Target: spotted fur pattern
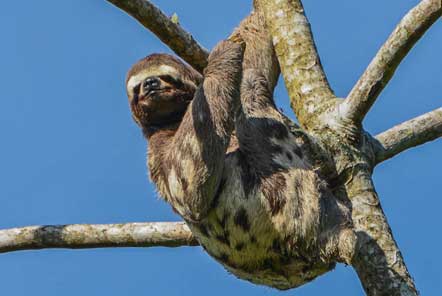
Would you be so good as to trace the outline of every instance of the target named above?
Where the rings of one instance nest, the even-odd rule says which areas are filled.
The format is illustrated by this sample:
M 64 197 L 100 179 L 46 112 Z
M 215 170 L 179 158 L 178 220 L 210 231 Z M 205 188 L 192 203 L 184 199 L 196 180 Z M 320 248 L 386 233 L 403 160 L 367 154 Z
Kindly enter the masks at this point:
M 156 183 L 160 192 L 179 214 L 188 221 L 198 222 L 206 216 L 221 181 L 221 176 L 223 172 L 225 155 L 234 125 L 234 119 L 228 114 L 234 114 L 239 109 L 239 86 L 241 78 L 241 70 L 243 49 L 240 45 L 227 41 L 221 43 L 214 49 L 209 58 L 209 64 L 204 73 L 204 80 L 196 92 L 178 128 L 174 127 L 159 130 L 149 136 L 149 166 L 152 180 Z
M 269 68 L 275 62 L 259 56 L 252 58 L 252 53 L 262 47 L 272 50 L 268 39 L 256 39 L 246 38 L 249 53 L 245 57 L 242 65 L 243 49 L 238 45 L 228 41 L 222 42 L 211 53 L 203 79 L 181 121 L 153 131 L 145 132 L 149 142 L 148 163 L 151 178 L 157 186 L 159 192 L 185 220 L 205 250 L 232 273 L 241 278 L 280 289 L 288 289 L 305 283 L 334 267 L 335 238 L 341 230 L 349 225 L 349 211 L 335 199 L 306 160 L 285 123 L 285 118 L 275 107 L 272 96 L 272 87 L 269 83 L 277 78 Z M 140 65 L 128 78 L 128 82 L 138 79 L 141 72 L 150 70 Z M 261 34 L 260 28 L 251 23 L 245 26 L 249 32 Z

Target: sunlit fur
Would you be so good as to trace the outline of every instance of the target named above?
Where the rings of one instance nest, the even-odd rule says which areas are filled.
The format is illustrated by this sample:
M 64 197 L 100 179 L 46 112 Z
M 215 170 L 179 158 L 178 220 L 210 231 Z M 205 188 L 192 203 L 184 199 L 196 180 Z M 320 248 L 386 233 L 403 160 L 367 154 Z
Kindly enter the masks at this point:
M 126 83 L 126 89 L 133 116 L 136 122 L 142 127 L 146 127 L 155 128 L 162 125 L 180 121 L 196 89 L 202 78 L 200 74 L 191 68 L 185 65 L 179 60 L 172 56 L 165 54 L 153 54 L 141 60 L 132 67 L 127 76 Z M 144 94 L 141 85 L 147 77 L 158 77 L 162 82 L 162 87 L 161 92 L 153 95 Z M 179 89 L 160 78 L 168 75 L 183 86 Z M 139 102 L 145 99 L 143 103 Z
M 276 79 L 275 59 L 270 40 L 262 29 L 263 23 L 246 23 L 248 30 L 242 32 L 247 43 L 246 54 L 243 61 L 243 48 L 234 42 L 222 41 L 211 53 L 204 74 L 204 80 L 190 67 L 176 59 L 166 55 L 153 55 L 136 64 L 129 72 L 127 79 L 127 90 L 134 119 L 141 127 L 149 143 L 148 152 L 148 163 L 150 175 L 160 194 L 187 223 L 205 250 L 234 274 L 249 281 L 282 289 L 288 289 L 305 283 L 333 268 L 337 250 L 336 239 L 342 229 L 350 227 L 349 210 L 331 195 L 325 183 L 321 180 L 308 162 L 285 123 L 284 115 L 280 113 L 273 102 L 272 89 Z M 161 107 L 141 107 L 134 103 L 134 89 L 149 76 L 160 76 L 166 74 L 187 83 L 189 94 L 194 100 L 183 102 L 177 97 L 164 96 L 168 110 Z M 175 112 L 185 106 L 185 112 Z

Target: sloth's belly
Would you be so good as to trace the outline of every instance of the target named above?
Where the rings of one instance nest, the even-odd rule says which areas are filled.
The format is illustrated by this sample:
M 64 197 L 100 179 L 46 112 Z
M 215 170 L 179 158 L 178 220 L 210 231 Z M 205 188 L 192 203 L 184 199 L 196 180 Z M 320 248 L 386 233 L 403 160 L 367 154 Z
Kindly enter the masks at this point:
M 189 225 L 195 235 L 206 252 L 218 261 L 230 272 L 240 278 L 259 284 L 274 287 L 280 289 L 289 289 L 303 284 L 324 273 L 335 266 L 330 264 L 312 263 L 302 255 L 302 251 L 293 242 L 293 236 L 283 236 L 273 220 L 267 208 L 258 195 L 246 198 L 237 192 L 222 192 L 217 205 L 201 223 Z M 235 188 L 228 185 L 227 188 Z
M 215 258 L 230 272 L 238 277 L 255 283 L 282 289 L 290 289 L 305 283 L 333 268 L 335 264 L 325 263 L 320 259 L 320 252 L 316 240 L 319 236 L 320 204 L 319 181 L 311 170 L 293 167 L 271 172 L 259 178 L 250 177 L 248 167 L 241 164 L 241 160 L 237 154 L 227 158 L 223 179 L 207 217 L 197 224 L 188 224 L 192 231 L 208 254 Z

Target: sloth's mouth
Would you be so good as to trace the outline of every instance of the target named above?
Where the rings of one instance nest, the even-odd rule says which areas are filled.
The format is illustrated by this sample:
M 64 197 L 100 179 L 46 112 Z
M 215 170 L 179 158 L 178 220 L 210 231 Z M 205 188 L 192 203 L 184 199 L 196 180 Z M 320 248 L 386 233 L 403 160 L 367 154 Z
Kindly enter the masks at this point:
M 160 88 L 150 89 L 145 93 L 140 96 L 139 95 L 138 101 L 139 103 L 143 102 L 145 103 L 149 102 L 158 101 L 162 99 L 163 97 L 169 93 L 171 93 L 172 88 L 170 87 L 162 87 L 164 88 Z
M 170 90 L 173 88 L 169 87 L 162 87 L 164 88 L 151 89 L 146 93 L 145 97 L 149 99 L 154 99 L 156 98 L 158 94 L 170 92 Z

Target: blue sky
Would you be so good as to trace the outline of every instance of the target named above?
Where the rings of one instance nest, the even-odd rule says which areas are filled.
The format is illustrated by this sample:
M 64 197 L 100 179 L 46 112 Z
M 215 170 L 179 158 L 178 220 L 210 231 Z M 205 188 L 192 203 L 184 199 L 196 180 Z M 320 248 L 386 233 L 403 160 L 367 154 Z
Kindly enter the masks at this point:
M 143 221 L 174 221 L 181 220 L 157 197 L 152 185 L 148 183 L 145 165 L 145 140 L 131 119 L 124 90 L 124 79 L 127 69 L 138 59 L 153 52 L 170 52 L 154 36 L 129 17 L 105 1 L 65 0 L 25 1 L 3 1 L 0 12 L 0 228 L 39 224 L 104 223 Z M 159 248 L 141 249 L 56 250 L 24 251 L 0 255 L 0 284 L 3 295 L 15 296 L 90 295 L 285 295 L 339 295 L 364 295 L 354 271 L 349 267 L 340 266 L 334 271 L 295 291 L 281 292 L 264 287 L 255 286 L 230 275 L 199 247 L 172 249 Z M 375 172 L 375 181 L 383 206 L 411 273 L 422 295 L 437 295 L 442 289 L 442 259 L 439 255 L 442 238 L 440 234 L 442 145 L 440 140 L 407 152 L 379 166 Z M 305 6 L 330 83 L 339 97 L 347 94 L 379 47 L 403 15 L 418 2 L 409 0 L 335 1 L 304 0 Z M 442 24 L 440 20 L 424 37 L 400 67 L 396 75 L 373 108 L 365 123 L 366 130 L 376 134 L 398 123 L 442 106 Z M 250 1 L 156 0 L 157 4 L 168 14 L 177 13 L 183 26 L 209 49 L 227 35 L 249 11 Z M 280 83 L 276 92 L 277 101 L 286 112 L 290 111 L 284 86 Z

